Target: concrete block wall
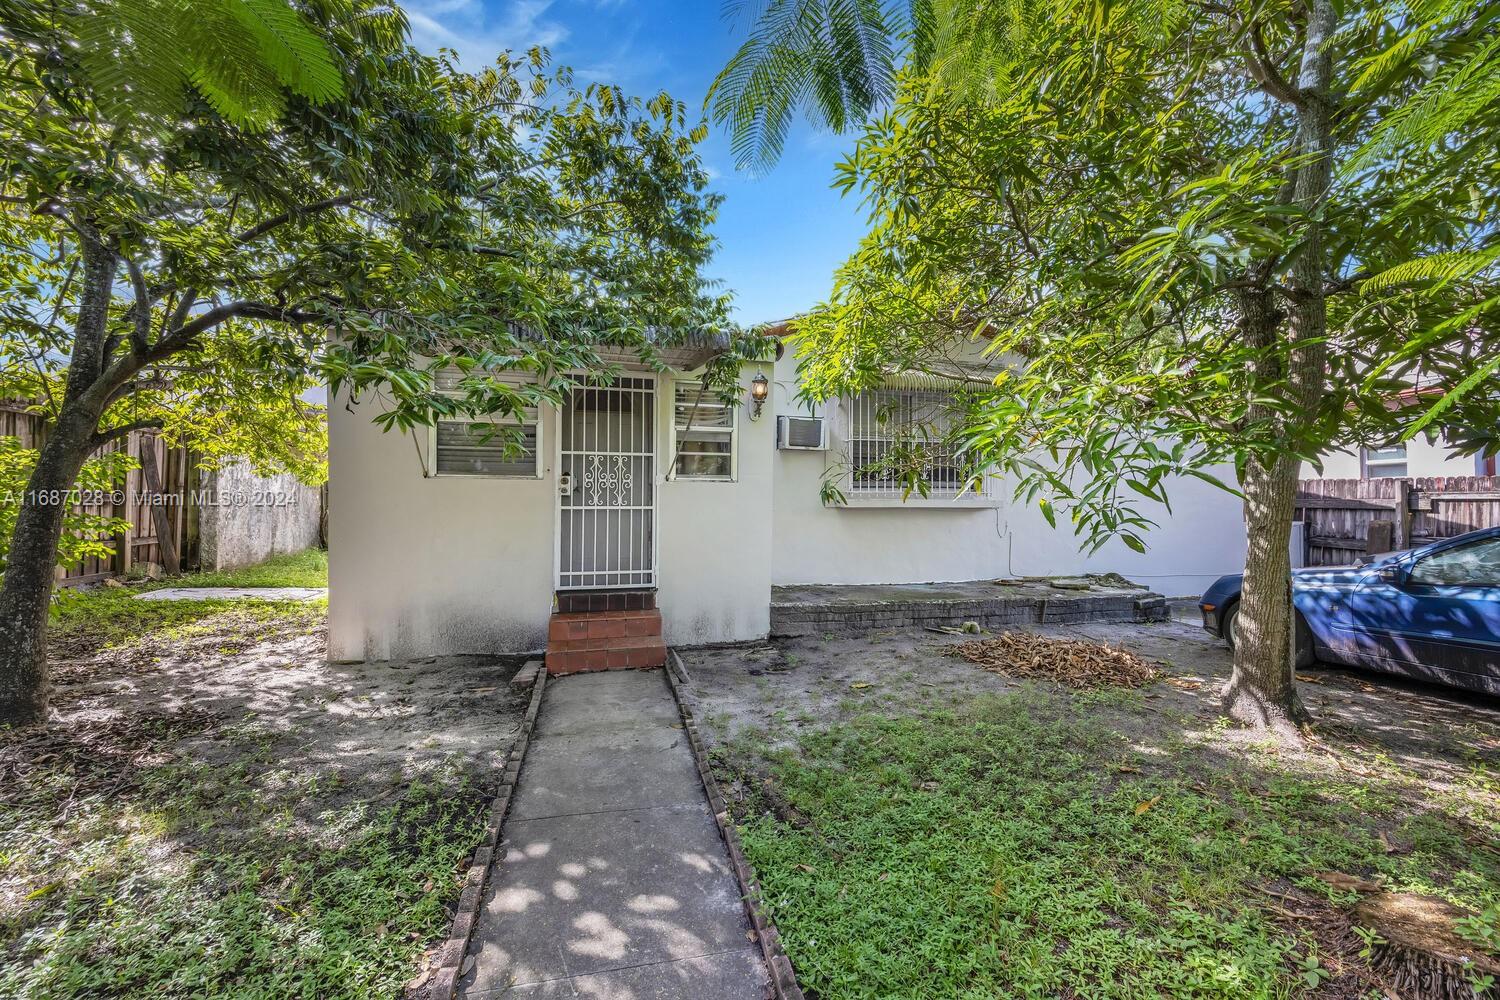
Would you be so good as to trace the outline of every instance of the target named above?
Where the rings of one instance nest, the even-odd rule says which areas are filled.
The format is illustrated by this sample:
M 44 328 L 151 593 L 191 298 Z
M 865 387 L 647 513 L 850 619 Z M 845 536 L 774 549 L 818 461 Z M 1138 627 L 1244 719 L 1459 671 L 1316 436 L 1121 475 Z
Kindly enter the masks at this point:
M 303 484 L 290 474 L 261 477 L 244 461 L 234 461 L 204 476 L 203 491 L 215 501 L 199 507 L 199 564 L 203 571 L 218 571 L 254 564 L 272 556 L 294 553 L 318 546 L 321 542 L 322 489 Z
M 812 635 L 826 632 L 859 631 L 936 626 L 958 626 L 971 620 L 987 630 L 1020 625 L 1096 622 L 1139 622 L 1168 620 L 1169 610 L 1165 597 L 1155 594 L 1113 594 L 1054 598 L 1004 598 L 989 600 L 919 600 L 861 603 L 787 603 L 771 605 L 771 635 L 781 637 Z

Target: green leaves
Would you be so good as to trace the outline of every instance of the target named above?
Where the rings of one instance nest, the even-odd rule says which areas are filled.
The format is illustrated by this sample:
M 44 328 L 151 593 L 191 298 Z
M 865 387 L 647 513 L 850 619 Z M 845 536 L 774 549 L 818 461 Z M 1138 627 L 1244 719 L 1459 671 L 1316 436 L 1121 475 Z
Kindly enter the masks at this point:
M 502 414 L 560 399 L 577 372 L 608 379 L 620 351 L 659 365 L 661 350 L 682 343 L 728 347 L 706 375 L 716 392 L 759 341 L 730 326 L 727 295 L 705 277 L 718 201 L 695 145 L 706 129 L 666 92 L 640 99 L 603 83 L 575 89 L 568 71 L 550 69 L 544 52 L 498 54 L 493 65 L 471 74 L 409 46 L 404 16 L 369 0 L 131 0 L 54 8 L 24 0 L 0 9 L 11 71 L 0 114 L 0 397 L 33 400 L 55 421 L 75 357 L 84 359 L 98 397 L 111 399 L 97 430 L 152 423 L 206 464 L 241 455 L 262 471 L 289 470 L 311 484 L 327 477 L 323 411 L 305 398 L 321 381 L 347 400 L 382 394 L 381 426 L 403 432 L 453 413 Z M 115 271 L 95 280 L 92 293 L 109 301 L 102 333 L 75 339 L 83 289 L 83 244 L 117 254 Z M 454 365 L 465 374 L 456 384 L 439 387 L 434 372 Z M 521 389 L 497 376 L 523 372 L 535 382 Z
M 715 80 L 705 101 L 716 123 L 730 125 L 733 151 L 739 166 L 767 170 L 781 154 L 794 113 L 805 109 L 834 131 L 843 131 L 893 94 L 895 25 L 880 0 L 770 0 L 755 16 L 749 36 Z
M 1500 103 L 1500 35 L 1497 31 L 1497 15 L 1491 7 L 1468 0 L 1442 0 L 1420 6 L 1427 8 L 1390 45 L 1368 59 L 1353 88 L 1357 94 L 1396 90 L 1391 79 L 1420 65 L 1423 60 L 1432 60 L 1434 72 L 1422 65 L 1423 83 L 1414 93 L 1406 92 L 1381 120 L 1343 169 L 1351 175 L 1404 150 L 1431 148 L 1451 138 L 1462 140 L 1487 118 L 1492 129 Z M 1443 57 L 1441 62 L 1433 60 L 1434 50 Z
M 1207 18 L 1173 3 L 1030 0 L 1024 4 L 910 4 L 914 60 L 898 75 L 891 109 L 867 125 L 838 171 L 835 185 L 869 205 L 870 231 L 836 276 L 828 301 L 798 321 L 804 388 L 815 399 L 858 390 L 890 370 L 937 368 L 979 353 L 1011 369 L 963 433 L 966 459 L 1012 479 L 1016 497 L 1096 550 L 1115 536 L 1135 550 L 1184 477 L 1233 492 L 1234 470 L 1402 436 L 1441 426 L 1466 449 L 1500 447 L 1500 370 L 1492 367 L 1500 286 L 1499 109 L 1488 90 L 1500 76 L 1475 70 L 1490 61 L 1498 11 L 1463 0 L 1430 0 L 1407 12 L 1373 0 L 1338 7 L 1329 141 L 1338 171 L 1324 197 L 1298 196 L 1298 179 L 1321 164 L 1299 138 L 1300 99 L 1288 93 L 1305 37 L 1305 15 L 1292 3 L 1238 4 Z M 955 82 L 944 68 L 959 65 L 985 74 L 984 84 Z M 778 115 L 815 98 L 773 93 Z M 1435 405 L 1404 403 L 1418 383 Z
M 79 39 L 81 60 L 98 101 L 116 116 L 166 117 L 183 113 L 186 86 L 190 84 L 225 118 L 240 127 L 263 128 L 284 109 L 287 92 L 314 102 L 326 102 L 344 94 L 344 78 L 327 43 L 286 0 L 80 0 L 68 23 Z M 334 3 L 328 12 L 349 17 L 353 8 Z

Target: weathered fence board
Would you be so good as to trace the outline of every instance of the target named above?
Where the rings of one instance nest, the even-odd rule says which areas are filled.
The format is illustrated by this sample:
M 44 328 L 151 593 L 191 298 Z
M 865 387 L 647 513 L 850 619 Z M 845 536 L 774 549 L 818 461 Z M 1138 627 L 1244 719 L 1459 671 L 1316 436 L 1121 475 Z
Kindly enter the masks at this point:
M 199 489 L 199 471 L 185 448 L 169 448 L 155 431 L 135 431 L 123 440 L 104 446 L 101 453 L 125 448 L 140 461 L 141 467 L 129 473 L 120 488 L 120 503 L 108 498 L 104 503 L 85 505 L 86 512 L 127 520 L 129 528 L 114 540 L 114 554 L 109 557 L 90 557 L 58 570 L 57 580 L 64 585 L 87 583 L 123 574 L 133 568 L 153 563 L 171 572 L 195 565 L 197 546 L 191 509 L 194 492 Z M 24 448 L 38 448 L 45 441 L 47 428 L 44 418 L 21 404 L 0 401 L 0 436 L 17 437 Z M 157 494 L 167 499 L 163 503 L 152 503 L 148 498 Z M 163 546 L 163 530 L 168 544 Z
M 1500 524 L 1500 477 L 1437 477 L 1397 479 L 1313 479 L 1299 481 L 1295 518 L 1306 523 L 1306 565 L 1339 565 L 1351 562 L 1356 553 L 1376 554 L 1371 545 L 1371 522 L 1390 522 L 1390 542 L 1384 543 L 1384 530 L 1376 532 L 1375 550 L 1398 550 Z

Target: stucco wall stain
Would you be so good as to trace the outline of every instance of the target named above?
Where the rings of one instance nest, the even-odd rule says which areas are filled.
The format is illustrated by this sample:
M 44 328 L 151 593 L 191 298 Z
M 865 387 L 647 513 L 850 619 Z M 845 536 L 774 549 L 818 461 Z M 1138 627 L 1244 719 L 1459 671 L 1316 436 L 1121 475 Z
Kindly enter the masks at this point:
M 204 502 L 199 504 L 200 567 L 209 572 L 255 564 L 274 555 L 297 553 L 321 544 L 322 490 L 308 486 L 287 473 L 266 477 L 256 475 L 248 463 L 238 459 L 206 474 L 203 486 Z

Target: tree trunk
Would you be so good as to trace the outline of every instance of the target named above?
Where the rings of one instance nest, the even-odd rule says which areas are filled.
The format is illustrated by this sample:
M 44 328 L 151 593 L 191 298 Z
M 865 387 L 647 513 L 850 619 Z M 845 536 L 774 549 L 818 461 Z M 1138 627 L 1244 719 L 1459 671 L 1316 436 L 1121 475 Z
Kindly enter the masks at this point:
M 107 363 L 105 348 L 108 312 L 119 253 L 98 239 L 84 240 L 84 273 L 65 393 L 57 421 L 39 455 L 20 505 L 0 594 L 0 725 L 44 722 L 47 714 L 48 686 L 45 638 L 60 537 L 68 504 L 82 466 L 90 452 L 109 388 L 100 377 Z
M 1294 684 L 1292 646 L 1293 640 L 1289 543 L 1300 459 L 1289 449 L 1272 456 L 1252 455 L 1240 473 L 1247 547 L 1231 677 L 1222 694 L 1222 708 L 1234 721 L 1291 735 L 1309 718 L 1297 695 Z M 1274 386 L 1284 381 L 1285 366 L 1277 348 L 1287 316 L 1276 308 L 1274 293 L 1268 288 L 1244 288 L 1238 296 L 1241 330 L 1246 342 L 1256 350 L 1250 368 L 1248 415 L 1252 423 L 1283 426 L 1283 416 L 1262 401 Z
M 1293 736 L 1310 717 L 1296 692 L 1293 671 L 1293 616 L 1289 543 L 1300 459 L 1286 455 L 1268 466 L 1254 460 L 1246 465 L 1241 484 L 1248 541 L 1231 678 L 1223 693 L 1223 709 L 1233 720 Z
M 1328 269 L 1320 216 L 1332 179 L 1332 63 L 1329 49 L 1338 21 L 1332 0 L 1310 0 L 1296 87 L 1297 153 L 1304 157 L 1292 177 L 1291 198 L 1302 211 L 1301 244 L 1292 270 L 1289 318 L 1284 342 L 1281 331 L 1287 318 L 1274 308 L 1270 288 L 1246 289 L 1240 296 L 1241 319 L 1247 342 L 1258 351 L 1252 366 L 1248 417 L 1252 423 L 1276 425 L 1285 445 L 1276 455 L 1254 456 L 1243 469 L 1244 515 L 1248 541 L 1232 674 L 1223 694 L 1223 710 L 1236 721 L 1293 736 L 1311 717 L 1297 695 L 1293 671 L 1294 613 L 1291 601 L 1290 538 L 1300 453 L 1307 444 L 1301 432 L 1319 403 L 1326 379 L 1326 280 Z M 1269 393 L 1282 394 L 1289 407 L 1277 412 L 1255 402 Z
M 91 427 L 64 433 L 60 427 L 49 437 L 27 486 L 7 557 L 7 566 L 0 594 L 0 724 L 25 724 L 46 721 L 48 693 L 45 640 L 59 544 L 69 492 L 75 488 L 78 473 L 89 452 L 88 439 Z

